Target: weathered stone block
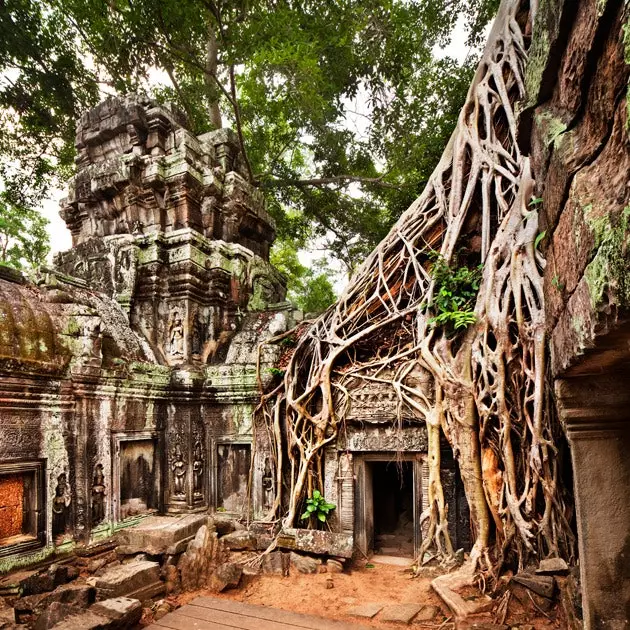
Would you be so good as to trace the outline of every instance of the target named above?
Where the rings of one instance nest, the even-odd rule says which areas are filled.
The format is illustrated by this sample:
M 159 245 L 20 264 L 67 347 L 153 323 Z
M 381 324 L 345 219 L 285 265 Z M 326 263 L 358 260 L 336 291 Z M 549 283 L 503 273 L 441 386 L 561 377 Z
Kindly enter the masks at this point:
M 53 602 L 47 606 L 39 616 L 33 626 L 33 630 L 48 630 L 54 627 L 63 620 L 72 615 L 77 615 L 81 613 L 82 609 L 75 605 L 58 602 Z
M 96 614 L 104 616 L 111 620 L 109 627 L 114 628 L 130 628 L 136 625 L 140 620 L 142 613 L 142 607 L 141 602 L 137 599 L 125 597 L 118 597 L 99 602 L 92 606 L 91 611 Z
M 86 608 L 95 601 L 95 588 L 86 584 L 68 584 L 60 586 L 51 592 L 26 596 L 21 598 L 16 601 L 14 607 L 18 615 L 22 615 L 32 613 L 38 614 L 54 603 L 58 603 L 75 606 L 79 608 Z
M 142 561 L 124 565 L 120 565 L 107 570 L 103 575 L 97 578 L 95 582 L 97 597 L 98 600 L 102 600 L 134 593 L 155 585 L 161 585 L 160 576 L 160 565 L 156 562 Z
M 366 603 L 355 607 L 348 611 L 348 615 L 354 617 L 365 619 L 370 619 L 374 617 L 383 609 L 384 605 L 377 603 Z
M 351 558 L 353 550 L 353 539 L 352 535 L 307 529 L 302 529 L 286 528 L 280 534 L 278 538 L 278 547 L 297 551 L 301 551 L 317 555 L 322 555 L 337 556 L 345 558 Z
M 118 551 L 125 554 L 146 553 L 154 555 L 181 553 L 185 548 L 188 540 L 192 539 L 200 527 L 207 524 L 207 516 L 202 514 L 191 514 L 179 516 L 159 516 L 149 517 L 136 526 L 123 530 L 118 533 L 119 546 Z M 183 543 L 182 549 L 175 549 Z
M 205 525 L 198 530 L 195 537 L 189 544 L 187 550 L 182 556 L 178 564 L 180 572 L 182 590 L 189 591 L 206 586 L 214 568 L 222 562 L 225 554 L 222 540 L 219 540 L 216 532 L 210 532 Z
M 291 566 L 300 573 L 308 574 L 317 573 L 319 568 L 320 564 L 316 559 L 306 556 L 291 552 L 290 559 Z
M 565 574 L 569 572 L 569 568 L 565 560 L 561 558 L 549 558 L 540 561 L 539 567 L 536 571 L 537 574 Z
M 288 553 L 284 553 L 278 550 L 277 550 L 263 556 L 262 567 L 262 572 L 265 574 L 279 575 L 286 576 L 289 574 L 289 570 L 290 558 Z
M 221 592 L 227 588 L 237 588 L 243 572 L 242 566 L 232 562 L 228 562 L 219 565 L 212 575 L 210 581 L 210 588 L 215 592 Z
M 408 624 L 410 623 L 420 610 L 422 606 L 418 604 L 408 603 L 401 604 L 386 606 L 381 614 L 380 619 L 385 622 Z
M 538 576 L 525 574 L 517 574 L 512 579 L 512 581 L 522 585 L 539 595 L 550 599 L 553 597 L 555 589 L 555 583 L 553 577 L 541 575 Z
M 247 530 L 238 530 L 226 535 L 221 538 L 222 543 L 229 549 L 234 551 L 245 550 L 256 550 L 256 537 Z

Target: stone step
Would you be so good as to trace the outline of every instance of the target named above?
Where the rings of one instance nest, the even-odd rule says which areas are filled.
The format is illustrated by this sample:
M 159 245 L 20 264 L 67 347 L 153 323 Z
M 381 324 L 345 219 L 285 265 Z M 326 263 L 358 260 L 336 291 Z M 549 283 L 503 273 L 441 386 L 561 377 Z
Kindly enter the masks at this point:
M 139 600 L 123 597 L 105 600 L 98 603 L 81 613 L 69 616 L 54 625 L 50 626 L 51 630 L 123 630 L 134 627 L 140 620 L 142 613 L 142 607 Z

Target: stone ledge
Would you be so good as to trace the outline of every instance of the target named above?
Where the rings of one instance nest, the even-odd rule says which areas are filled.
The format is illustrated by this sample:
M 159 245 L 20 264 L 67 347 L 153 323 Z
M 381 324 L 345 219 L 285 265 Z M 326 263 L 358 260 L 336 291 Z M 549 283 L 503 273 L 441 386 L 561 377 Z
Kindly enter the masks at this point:
M 117 549 L 119 554 L 130 555 L 138 553 L 147 553 L 151 555 L 174 554 L 185 550 L 186 543 L 193 538 L 202 525 L 207 524 L 208 517 L 204 514 L 189 514 L 181 516 L 153 516 L 146 519 L 134 527 L 121 531 L 117 534 L 119 545 Z

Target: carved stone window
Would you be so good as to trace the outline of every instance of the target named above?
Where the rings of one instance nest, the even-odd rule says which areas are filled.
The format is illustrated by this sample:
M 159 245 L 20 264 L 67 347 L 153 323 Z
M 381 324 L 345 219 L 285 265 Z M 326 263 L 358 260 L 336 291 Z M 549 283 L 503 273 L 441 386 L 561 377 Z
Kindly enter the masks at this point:
M 0 463 L 0 557 L 17 554 L 43 546 L 46 540 L 45 523 L 44 461 L 15 461 Z

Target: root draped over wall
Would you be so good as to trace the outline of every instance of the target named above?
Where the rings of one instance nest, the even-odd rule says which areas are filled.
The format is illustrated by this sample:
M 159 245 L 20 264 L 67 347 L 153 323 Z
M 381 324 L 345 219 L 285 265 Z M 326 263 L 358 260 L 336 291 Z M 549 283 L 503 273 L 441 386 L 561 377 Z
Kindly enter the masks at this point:
M 573 559 L 574 545 L 562 483 L 557 421 L 546 380 L 547 367 L 542 276 L 545 262 L 537 247 L 539 205 L 531 203 L 533 188 L 528 159 L 519 152 L 515 106 L 524 96 L 524 74 L 532 15 L 525 0 L 504 0 L 453 135 L 425 190 L 361 266 L 338 301 L 301 335 L 280 386 L 264 396 L 256 412 L 256 427 L 264 427 L 276 457 L 276 501 L 267 518 L 282 519 L 284 526 L 295 526 L 305 497 L 322 487 L 322 456 L 324 447 L 337 439 L 352 405 L 352 389 L 367 381 L 394 390 L 398 403 L 398 425 L 410 416 L 427 423 L 429 470 L 428 508 L 423 515 L 425 535 L 418 559 L 421 563 L 427 552 L 447 562 L 454 554 L 447 528 L 447 512 L 440 476 L 440 433 L 445 434 L 457 460 L 470 507 L 474 541 L 471 568 L 490 578 L 497 576 L 505 561 L 522 566 L 549 555 Z M 455 335 L 432 325 L 430 303 L 435 288 L 430 265 L 436 251 L 453 264 L 483 265 L 483 275 L 475 307 L 476 323 Z

